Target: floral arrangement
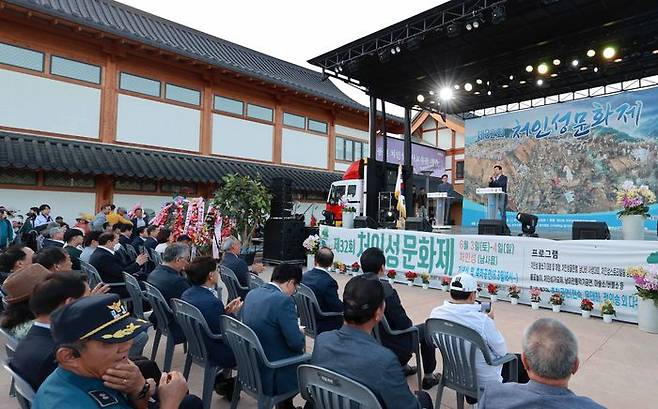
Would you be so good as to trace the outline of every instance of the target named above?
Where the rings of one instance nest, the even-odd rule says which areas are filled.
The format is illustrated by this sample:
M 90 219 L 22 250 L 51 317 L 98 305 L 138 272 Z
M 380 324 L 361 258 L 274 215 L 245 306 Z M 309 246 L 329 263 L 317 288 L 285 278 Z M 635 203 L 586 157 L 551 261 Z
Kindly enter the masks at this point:
M 418 276 L 419 275 L 415 272 L 411 271 L 407 271 L 405 274 L 405 278 L 409 281 L 414 281 Z
M 308 254 L 316 254 L 319 249 L 320 242 L 320 238 L 319 235 L 309 235 L 303 242 L 303 246 Z
M 487 290 L 489 294 L 493 295 L 497 295 L 498 293 L 498 289 L 499 289 L 498 285 L 497 285 L 493 283 L 489 283 L 487 286 Z
M 618 212 L 618 216 L 637 215 L 648 216 L 649 209 L 648 205 L 656 202 L 656 196 L 646 185 L 636 186 L 633 182 L 628 180 L 623 183 L 621 187 L 617 192 L 617 204 L 624 208 Z
M 349 203 L 350 202 L 345 199 L 341 199 L 340 204 L 341 208 L 343 213 L 352 212 L 356 212 L 356 208 L 355 207 L 350 205 Z
M 451 281 L 450 277 L 446 276 L 443 276 L 441 280 L 441 285 L 445 286 L 449 286 L 451 282 Z
M 351 270 L 354 272 L 358 272 L 360 269 L 360 264 L 358 262 L 354 262 L 351 266 Z
M 338 267 L 339 271 L 339 272 L 344 274 L 347 270 L 347 265 L 341 262 Z
M 541 300 L 541 290 L 537 288 L 533 288 L 530 290 L 531 302 L 540 302 Z
M 397 275 L 397 272 L 395 270 L 391 269 L 387 271 L 387 278 L 391 279 L 395 279 Z
M 549 303 L 553 305 L 562 305 L 564 301 L 564 299 L 561 293 L 557 292 L 552 294 L 549 300 Z
M 641 266 L 632 266 L 627 268 L 626 273 L 633 278 L 637 291 L 638 296 L 643 299 L 653 299 L 655 304 L 658 306 L 658 266 L 653 264 L 647 269 Z
M 334 261 L 332 265 L 333 269 L 335 270 L 339 270 L 340 264 L 342 264 L 338 261 Z
M 510 298 L 514 298 L 518 299 L 520 296 L 521 291 L 516 284 L 511 284 L 508 289 L 508 294 Z
M 616 312 L 613 303 L 609 300 L 605 300 L 601 305 L 601 310 L 602 314 L 616 315 Z
M 420 276 L 423 284 L 429 284 L 430 280 L 431 277 L 429 273 L 425 272 L 423 274 L 422 272 Z
M 592 311 L 594 307 L 594 306 L 593 302 L 589 299 L 587 298 L 585 298 L 581 300 L 580 309 L 584 311 Z

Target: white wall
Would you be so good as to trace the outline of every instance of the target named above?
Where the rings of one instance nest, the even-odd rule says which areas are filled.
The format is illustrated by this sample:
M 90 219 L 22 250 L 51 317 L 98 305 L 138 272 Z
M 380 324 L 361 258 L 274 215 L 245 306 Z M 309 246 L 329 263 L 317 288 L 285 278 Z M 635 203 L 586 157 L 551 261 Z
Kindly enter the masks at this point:
M 361 139 L 367 141 L 369 140 L 369 135 L 368 131 L 365 131 L 336 124 L 335 127 L 335 133 L 338 135 L 348 136 L 354 138 Z
M 157 214 L 164 203 L 172 201 L 172 195 L 164 196 L 144 195 L 115 193 L 113 196 L 113 203 L 117 206 L 124 207 L 129 211 L 136 203 L 141 203 L 142 208 L 147 209 L 152 209 Z
M 121 94 L 118 96 L 117 141 L 195 151 L 199 151 L 200 125 L 201 112 L 197 110 Z
M 99 138 L 100 108 L 100 93 L 99 89 L 31 75 L 7 70 L 0 69 L 0 124 L 8 127 L 28 129 L 95 138 Z
M 349 163 L 335 162 L 335 170 L 338 171 L 345 171 L 349 168 L 350 164 Z
M 232 117 L 217 114 L 213 114 L 212 141 L 212 153 L 221 155 L 267 161 L 272 161 L 273 141 L 274 126 Z
M 282 138 L 282 162 L 285 163 L 327 169 L 328 138 L 305 132 L 288 129 L 284 128 Z
M 42 204 L 49 204 L 51 207 L 51 215 L 53 219 L 57 216 L 62 216 L 67 223 L 72 227 L 75 222 L 75 218 L 82 212 L 95 214 L 95 201 L 96 197 L 95 193 L 68 192 L 37 190 L 7 189 L 0 189 L 0 200 L 4 206 L 18 209 L 21 214 L 25 214 L 33 206 L 39 206 Z

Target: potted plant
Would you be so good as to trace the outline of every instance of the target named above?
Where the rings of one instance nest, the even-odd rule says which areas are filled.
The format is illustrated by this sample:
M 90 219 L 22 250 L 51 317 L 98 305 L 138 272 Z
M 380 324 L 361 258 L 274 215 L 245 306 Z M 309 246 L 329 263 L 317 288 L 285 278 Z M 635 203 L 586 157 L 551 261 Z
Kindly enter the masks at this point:
M 562 303 L 563 305 L 564 299 L 561 293 L 557 292 L 556 292 L 551 295 L 549 302 L 552 306 L 553 312 L 560 312 L 561 307 Z
M 603 320 L 606 323 L 612 323 L 613 316 L 617 314 L 616 313 L 613 303 L 609 300 L 605 300 L 601 305 L 601 309 Z
M 241 252 L 248 264 L 252 264 L 256 251 L 252 244 L 252 239 L 255 229 L 264 224 L 269 214 L 272 196 L 261 180 L 235 174 L 230 174 L 222 177 L 222 184 L 215 192 L 211 204 L 222 216 L 232 220 L 232 233 L 240 240 L 242 247 Z
M 530 291 L 531 303 L 531 307 L 534 311 L 539 309 L 539 304 L 541 300 L 541 290 L 538 288 L 532 288 Z
M 356 208 L 350 205 L 348 201 L 341 201 L 342 215 L 342 227 L 350 229 L 353 228 L 354 219 L 356 215 Z
M 405 277 L 407 281 L 408 286 L 413 286 L 415 280 L 418 276 L 418 274 L 412 271 L 408 271 L 405 273 Z
M 511 284 L 508 288 L 508 296 L 509 294 L 511 304 L 515 305 L 518 304 L 518 303 L 520 296 L 521 291 L 516 284 Z
M 648 269 L 639 266 L 629 267 L 627 272 L 634 280 L 639 299 L 638 314 L 638 325 L 640 330 L 652 333 L 658 333 L 658 265 L 652 263 Z M 652 259 L 658 257 L 658 253 L 654 253 L 649 256 L 649 261 L 657 261 Z
M 341 274 L 345 274 L 347 272 L 347 268 L 346 264 L 342 263 L 339 263 L 339 273 Z
M 303 245 L 306 251 L 307 259 L 307 270 L 313 269 L 315 265 L 315 261 L 314 259 L 315 255 L 319 249 L 320 239 L 319 235 L 310 235 L 304 240 Z
M 426 272 L 425 272 L 420 275 L 422 282 L 422 288 L 426 290 L 429 288 L 430 278 L 430 274 Z
M 441 280 L 441 287 L 443 291 L 448 292 L 451 280 L 450 277 L 446 276 L 443 276 Z
M 360 269 L 360 265 L 359 263 L 355 261 L 351 266 L 351 270 L 354 276 L 358 275 L 358 273 Z
M 594 306 L 593 302 L 589 299 L 585 298 L 581 300 L 580 309 L 581 307 L 581 314 L 583 318 L 588 319 L 589 319 L 591 315 L 591 311 L 592 311 Z
M 332 271 L 337 272 L 339 272 L 339 268 L 341 263 L 338 261 L 334 261 L 332 265 Z
M 397 273 L 395 270 L 391 269 L 389 271 L 388 269 L 387 276 L 390 285 L 394 284 Z
M 644 223 L 649 214 L 649 205 L 656 202 L 656 196 L 646 185 L 636 186 L 631 180 L 626 180 L 617 192 L 617 204 L 624 208 L 617 213 L 622 222 L 623 240 L 644 240 Z
M 496 302 L 497 301 L 498 287 L 499 286 L 493 283 L 489 283 L 487 286 L 487 290 L 490 297 L 490 301 L 492 302 Z

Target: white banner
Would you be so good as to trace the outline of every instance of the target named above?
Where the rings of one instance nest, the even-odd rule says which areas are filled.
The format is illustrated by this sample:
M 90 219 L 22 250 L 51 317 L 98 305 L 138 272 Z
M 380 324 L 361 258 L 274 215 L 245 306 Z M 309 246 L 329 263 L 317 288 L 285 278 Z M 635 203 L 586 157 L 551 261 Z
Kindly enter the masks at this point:
M 380 247 L 386 255 L 387 269 L 394 269 L 398 273 L 396 281 L 405 282 L 405 272 L 411 271 L 431 274 L 430 288 L 440 288 L 442 276 L 454 276 L 461 272 L 469 272 L 481 283 L 482 289 L 480 296 L 487 297 L 486 284 L 493 283 L 500 285 L 498 299 L 508 299 L 507 287 L 513 283 L 522 289 L 519 302 L 529 304 L 531 288 L 541 288 L 541 307 L 550 308 L 549 300 L 552 293 L 559 292 L 565 299 L 562 309 L 566 311 L 580 312 L 580 302 L 584 297 L 592 300 L 595 306 L 592 315 L 600 315 L 600 304 L 605 300 L 611 300 L 615 306 L 618 319 L 630 322 L 637 322 L 638 300 L 633 280 L 625 272 L 626 266 L 647 265 L 649 257 L 658 247 L 656 242 L 620 241 L 558 241 L 545 239 L 508 236 L 457 235 L 381 229 L 346 229 L 321 225 L 320 230 L 321 243 L 333 249 L 336 261 L 344 263 L 348 266 L 357 261 L 364 250 L 370 247 Z M 419 277 L 414 283 L 422 284 Z

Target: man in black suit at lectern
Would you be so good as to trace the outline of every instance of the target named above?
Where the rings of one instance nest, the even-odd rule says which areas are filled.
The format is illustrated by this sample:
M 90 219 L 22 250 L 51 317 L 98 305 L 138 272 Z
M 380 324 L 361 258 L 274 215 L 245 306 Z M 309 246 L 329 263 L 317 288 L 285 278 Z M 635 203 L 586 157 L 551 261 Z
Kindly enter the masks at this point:
M 494 188 L 501 188 L 504 193 L 507 193 L 507 184 L 508 180 L 506 176 L 502 174 L 502 167 L 499 165 L 495 165 L 493 168 L 493 174 L 489 182 L 489 187 Z M 507 194 L 505 194 L 503 199 L 500 203 L 499 210 L 501 214 L 501 220 L 506 221 Z

